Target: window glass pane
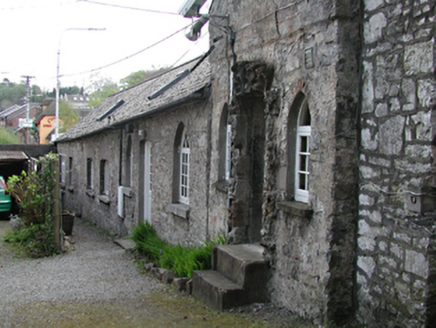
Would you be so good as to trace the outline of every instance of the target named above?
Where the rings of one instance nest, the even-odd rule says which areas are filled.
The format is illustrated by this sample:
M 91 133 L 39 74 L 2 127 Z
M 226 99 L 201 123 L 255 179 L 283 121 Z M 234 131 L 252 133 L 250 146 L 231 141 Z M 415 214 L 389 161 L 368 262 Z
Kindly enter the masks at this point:
M 306 190 L 306 175 L 302 173 L 300 173 L 299 176 L 299 189 L 304 190 Z
M 302 136 L 300 140 L 301 140 L 300 149 L 301 152 L 307 152 L 308 148 L 307 149 L 308 144 L 307 142 L 307 138 L 306 136 Z
M 300 155 L 300 166 L 299 170 L 301 171 L 305 171 L 307 170 L 307 166 L 306 165 L 307 161 L 306 160 L 307 156 L 302 155 L 301 157 Z

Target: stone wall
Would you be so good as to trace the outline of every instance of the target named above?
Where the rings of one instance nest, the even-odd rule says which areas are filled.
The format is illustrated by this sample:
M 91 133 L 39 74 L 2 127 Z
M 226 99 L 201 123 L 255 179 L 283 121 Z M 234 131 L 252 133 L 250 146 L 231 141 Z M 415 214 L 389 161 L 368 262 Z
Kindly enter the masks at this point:
M 341 323 L 350 319 L 356 306 L 353 295 L 354 254 L 357 210 L 356 167 L 357 158 L 356 121 L 359 104 L 358 49 L 359 45 L 358 4 L 350 5 L 345 1 L 227 1 L 218 2 L 212 6 L 212 14 L 229 15 L 229 19 L 215 19 L 216 24 L 230 26 L 231 30 L 210 25 L 211 39 L 217 39 L 216 50 L 211 54 L 214 103 L 213 127 L 219 128 L 219 117 L 224 101 L 228 102 L 232 129 L 232 176 L 229 182 L 231 200 L 229 220 L 230 240 L 237 243 L 249 240 L 250 218 L 245 212 L 245 204 L 239 200 L 249 199 L 252 187 L 244 184 L 243 168 L 249 171 L 250 161 L 244 154 L 249 153 L 245 148 L 250 146 L 250 134 L 244 132 L 246 119 L 243 111 L 263 104 L 265 127 L 263 139 L 264 165 L 262 235 L 261 243 L 266 246 L 271 260 L 272 270 L 269 289 L 272 300 L 301 315 L 315 319 L 318 323 L 326 323 L 331 320 Z M 295 151 L 295 145 L 288 145 L 288 123 L 294 102 L 300 94 L 307 98 L 312 119 L 310 170 L 310 198 L 308 204 L 294 202 L 288 183 L 289 151 Z M 273 70 L 273 77 L 259 101 L 253 104 L 255 93 L 247 95 L 249 99 L 237 98 L 241 76 L 235 76 L 236 82 L 229 86 L 229 69 L 239 67 L 245 62 L 263 64 Z M 213 167 L 218 165 L 218 153 L 212 151 Z M 258 70 L 241 78 L 251 80 Z
M 436 94 L 435 65 L 435 8 L 434 1 L 365 0 L 363 18 L 362 91 L 360 178 L 357 277 L 359 306 L 358 320 L 370 326 L 394 326 L 411 327 L 430 326 L 435 317 L 434 286 L 435 263 L 433 245 L 435 225 L 434 220 L 435 201 L 429 195 L 434 187 L 434 157 L 431 143 L 435 136 L 434 110 Z
M 202 100 L 155 116 L 130 122 L 132 129 L 128 133 L 124 126 L 78 140 L 58 144 L 59 153 L 73 158 L 73 184 L 65 186 L 63 199 L 66 208 L 76 212 L 107 230 L 122 236 L 126 235 L 143 217 L 141 213 L 141 179 L 144 179 L 144 174 L 141 170 L 141 148 L 146 140 L 151 142 L 152 203 L 151 208 L 151 220 L 159 235 L 170 243 L 193 244 L 197 245 L 206 240 L 208 233 L 208 214 L 207 207 L 208 201 L 209 167 L 207 158 L 210 147 L 208 123 L 210 104 L 209 100 Z M 189 205 L 180 212 L 173 203 L 173 157 L 176 132 L 181 121 L 184 125 L 190 142 L 190 190 Z M 110 187 L 108 198 L 99 197 L 99 164 L 101 159 L 106 159 Z M 132 177 L 130 186 L 126 184 L 127 145 L 129 137 L 131 138 L 131 149 Z M 86 170 L 87 158 L 93 158 L 93 190 L 86 189 Z M 117 216 L 118 185 L 126 187 L 123 199 L 125 207 L 123 217 Z

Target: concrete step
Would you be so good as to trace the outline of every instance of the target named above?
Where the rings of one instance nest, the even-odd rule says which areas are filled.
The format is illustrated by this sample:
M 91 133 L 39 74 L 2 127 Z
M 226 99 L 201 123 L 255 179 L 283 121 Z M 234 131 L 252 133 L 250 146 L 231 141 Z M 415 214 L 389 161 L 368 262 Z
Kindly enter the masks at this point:
M 267 276 L 269 267 L 269 263 L 263 256 L 264 249 L 261 245 L 245 244 L 240 245 L 219 245 L 214 248 L 212 255 L 212 268 L 222 274 L 227 278 L 245 289 L 248 288 L 258 288 L 266 285 Z
M 204 271 L 194 271 L 193 276 L 193 287 L 192 294 L 207 305 L 220 311 L 245 304 L 245 294 L 241 286 L 239 286 L 216 271 L 210 270 L 206 270 Z

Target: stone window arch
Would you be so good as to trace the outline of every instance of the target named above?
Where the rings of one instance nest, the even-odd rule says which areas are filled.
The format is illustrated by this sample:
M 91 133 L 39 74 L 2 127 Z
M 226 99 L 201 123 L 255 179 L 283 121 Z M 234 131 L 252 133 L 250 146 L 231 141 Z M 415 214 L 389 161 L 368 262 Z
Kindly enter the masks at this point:
M 287 151 L 288 157 L 287 182 L 287 195 L 289 199 L 301 202 L 308 203 L 309 197 L 309 177 L 310 173 L 309 168 L 311 123 L 311 119 L 307 98 L 301 91 L 296 97 L 290 109 L 287 126 L 288 130 L 287 141 L 288 147 Z

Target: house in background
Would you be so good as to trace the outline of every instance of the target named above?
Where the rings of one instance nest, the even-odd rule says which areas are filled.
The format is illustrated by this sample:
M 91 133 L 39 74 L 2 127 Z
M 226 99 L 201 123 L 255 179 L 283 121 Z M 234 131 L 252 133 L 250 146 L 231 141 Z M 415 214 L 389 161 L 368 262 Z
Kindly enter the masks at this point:
M 270 266 L 266 293 L 270 300 L 323 326 L 332 322 L 342 325 L 354 321 L 373 327 L 430 327 L 436 316 L 435 201 L 435 43 L 436 13 L 431 1 L 353 1 L 331 0 L 297 1 L 224 0 L 213 2 L 210 9 L 210 36 L 214 49 L 207 60 L 191 62 L 110 97 L 57 142 L 65 168 L 65 205 L 108 230 L 124 235 L 140 221 L 150 221 L 160 236 L 171 243 L 198 244 L 223 231 L 231 244 L 262 245 Z
M 33 122 L 37 129 L 39 138 L 38 143 L 41 144 L 48 144 L 50 141 L 50 134 L 54 131 L 55 127 L 56 114 L 55 101 L 53 98 L 48 98 L 43 101 L 42 106 L 42 112 L 35 118 Z
M 78 112 L 81 119 L 87 115 L 93 109 L 89 107 L 89 98 L 87 95 L 79 94 L 65 94 L 60 96 L 60 100 L 68 103 L 72 109 Z
M 29 113 L 27 114 L 27 105 L 25 104 L 20 106 L 18 105 L 14 105 L 1 111 L 0 114 L 0 125 L 11 131 L 15 132 L 19 136 L 20 140 L 23 144 L 32 144 L 36 142 L 36 141 L 32 135 L 31 126 L 29 122 L 26 122 L 27 116 L 29 114 L 29 121 L 32 122 L 35 117 L 40 110 L 40 105 L 36 103 L 29 103 Z

